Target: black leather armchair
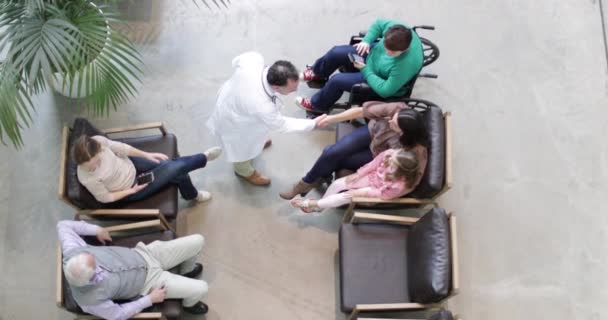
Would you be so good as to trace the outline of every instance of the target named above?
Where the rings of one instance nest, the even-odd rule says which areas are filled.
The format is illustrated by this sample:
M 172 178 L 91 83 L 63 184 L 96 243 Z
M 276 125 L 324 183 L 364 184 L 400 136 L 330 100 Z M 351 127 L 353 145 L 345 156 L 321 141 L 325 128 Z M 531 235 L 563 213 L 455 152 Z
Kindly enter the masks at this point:
M 458 292 L 458 262 L 456 232 L 456 217 L 439 208 L 434 208 L 419 218 L 367 213 L 354 213 L 349 222 L 341 226 L 339 237 L 340 302 L 342 311 L 350 314 L 350 319 L 355 319 L 361 312 L 393 312 L 432 308 Z
M 398 199 L 386 200 L 375 198 L 353 197 L 344 219 L 348 219 L 354 208 L 374 205 L 374 208 L 387 208 L 392 209 L 396 207 L 413 206 L 424 206 L 434 204 L 437 198 L 450 189 L 452 185 L 451 134 L 451 113 L 442 111 L 436 104 L 425 100 L 417 99 L 401 99 L 409 106 L 421 112 L 429 135 L 427 168 L 421 181 L 417 188 L 410 194 Z M 338 124 L 336 128 L 336 141 L 356 129 L 358 122 L 344 122 Z M 336 179 L 354 173 L 347 170 L 336 171 Z
M 176 234 L 164 220 L 157 217 L 156 219 L 133 223 L 110 226 L 105 228 L 112 234 L 112 245 L 133 248 L 140 241 L 147 244 L 157 240 L 169 241 L 177 238 Z M 56 298 L 56 302 L 59 307 L 64 309 L 79 316 L 87 316 L 88 319 L 99 319 L 83 312 L 72 296 L 69 285 L 63 273 L 63 267 L 61 245 L 58 246 L 56 268 L 57 276 L 56 280 L 57 284 Z M 162 303 L 156 304 L 136 315 L 132 318 L 145 319 L 179 319 L 182 312 L 182 307 L 181 300 L 173 299 L 168 299 Z M 89 245 L 101 245 L 94 236 L 83 238 Z M 177 267 L 169 271 L 177 273 L 179 268 Z M 117 303 L 123 303 L 122 300 Z
M 176 136 L 167 132 L 161 122 L 138 125 L 128 127 L 99 130 L 84 118 L 77 118 L 71 128 L 66 125 L 63 129 L 63 133 L 60 166 L 59 185 L 59 198 L 79 211 L 86 210 L 89 215 L 96 215 L 98 219 L 107 216 L 111 216 L 115 213 L 127 210 L 132 213 L 139 209 L 142 214 L 153 212 L 162 213 L 167 219 L 172 220 L 178 215 L 178 191 L 176 186 L 170 185 L 160 192 L 150 197 L 140 201 L 129 203 L 100 203 L 93 196 L 77 179 L 77 165 L 70 155 L 71 148 L 76 139 L 83 134 L 91 136 L 98 135 L 107 136 L 111 134 L 150 129 L 158 129 L 161 134 L 132 138 L 123 138 L 115 139 L 145 151 L 165 153 L 171 159 L 179 156 Z

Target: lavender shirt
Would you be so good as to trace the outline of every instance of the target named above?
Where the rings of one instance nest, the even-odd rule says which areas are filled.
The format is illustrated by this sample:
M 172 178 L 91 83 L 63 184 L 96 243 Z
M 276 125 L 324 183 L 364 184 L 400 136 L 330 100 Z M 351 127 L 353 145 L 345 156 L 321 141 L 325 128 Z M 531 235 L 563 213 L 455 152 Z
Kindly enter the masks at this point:
M 83 311 L 93 315 L 107 319 L 121 320 L 130 318 L 144 309 L 152 305 L 151 298 L 147 295 L 139 299 L 128 303 L 121 304 L 117 304 L 110 300 L 94 306 L 88 306 L 80 305 Z M 94 236 L 101 227 L 81 221 L 73 221 L 65 220 L 59 222 L 57 225 L 58 236 L 62 247 L 62 252 L 66 253 L 76 248 L 88 246 L 84 240 L 79 236 Z M 107 274 L 101 267 L 97 266 L 95 274 L 90 281 L 92 284 L 96 284 L 104 280 Z

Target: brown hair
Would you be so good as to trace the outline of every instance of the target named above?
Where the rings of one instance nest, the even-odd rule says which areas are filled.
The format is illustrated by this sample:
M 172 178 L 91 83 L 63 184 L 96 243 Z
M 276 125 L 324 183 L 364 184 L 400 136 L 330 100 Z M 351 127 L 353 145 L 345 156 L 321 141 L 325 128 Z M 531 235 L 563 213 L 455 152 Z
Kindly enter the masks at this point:
M 415 153 L 412 151 L 401 149 L 397 150 L 395 155 L 397 162 L 397 169 L 387 177 L 392 180 L 404 179 L 407 186 L 410 187 L 418 180 L 420 174 L 419 169 L 419 161 Z M 387 168 L 390 164 L 391 160 L 391 155 L 387 155 L 384 161 Z
M 74 159 L 78 165 L 82 164 L 88 161 L 94 157 L 101 150 L 101 146 L 99 142 L 86 135 L 81 135 L 74 143 L 72 150 L 72 155 Z
M 401 25 L 394 25 L 387 30 L 384 36 L 384 44 L 386 48 L 392 51 L 406 51 L 409 47 L 412 40 L 412 35 L 411 30 Z

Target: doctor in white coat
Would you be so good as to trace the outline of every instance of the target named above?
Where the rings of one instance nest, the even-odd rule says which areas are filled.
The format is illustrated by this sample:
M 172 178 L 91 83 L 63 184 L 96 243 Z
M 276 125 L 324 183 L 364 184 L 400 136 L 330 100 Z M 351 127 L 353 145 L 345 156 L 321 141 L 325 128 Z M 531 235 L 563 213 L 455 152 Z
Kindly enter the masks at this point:
M 278 61 L 269 67 L 265 66 L 263 57 L 258 52 L 248 52 L 240 55 L 232 60 L 232 65 L 235 70 L 230 79 L 225 82 L 219 90 L 215 109 L 207 122 L 207 127 L 220 142 L 229 162 L 233 163 L 235 173 L 255 185 L 270 185 L 270 179 L 259 172 L 252 166 L 252 160 L 261 154 L 264 148 L 270 146 L 269 134 L 274 131 L 279 132 L 310 131 L 317 127 L 327 115 L 320 116 L 315 119 L 300 119 L 283 116 L 280 111 L 282 104 L 277 98 L 277 93 L 286 95 L 297 90 L 299 75 L 297 69 L 289 61 Z

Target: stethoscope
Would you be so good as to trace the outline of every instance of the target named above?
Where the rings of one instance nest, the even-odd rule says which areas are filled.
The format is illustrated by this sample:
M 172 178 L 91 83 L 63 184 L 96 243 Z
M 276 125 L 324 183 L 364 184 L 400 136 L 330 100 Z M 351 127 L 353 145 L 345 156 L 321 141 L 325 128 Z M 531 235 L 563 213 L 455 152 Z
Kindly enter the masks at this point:
M 267 69 L 264 69 L 261 74 L 261 81 L 263 89 L 269 98 L 271 99 L 272 103 L 276 105 L 277 99 L 278 98 L 276 95 L 272 95 L 271 93 L 267 91 L 266 87 L 266 83 L 264 77 L 265 72 L 263 72 Z

